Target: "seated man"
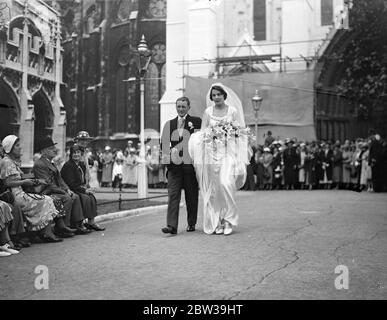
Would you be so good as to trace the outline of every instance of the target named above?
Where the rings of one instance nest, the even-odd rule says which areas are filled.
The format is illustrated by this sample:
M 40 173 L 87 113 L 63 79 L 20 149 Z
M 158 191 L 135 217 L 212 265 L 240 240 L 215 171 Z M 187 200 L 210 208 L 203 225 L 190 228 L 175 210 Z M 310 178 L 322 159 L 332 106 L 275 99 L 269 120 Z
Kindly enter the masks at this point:
M 47 137 L 38 142 L 38 150 L 41 154 L 41 157 L 34 163 L 33 172 L 35 178 L 45 180 L 46 184 L 42 192 L 43 194 L 47 194 L 55 200 L 59 201 L 63 204 L 65 213 L 65 220 L 59 219 L 56 224 L 56 232 L 58 236 L 66 237 L 70 237 L 76 234 L 86 234 L 91 232 L 83 226 L 84 217 L 79 196 L 71 191 L 67 185 L 63 180 L 57 167 L 52 161 L 57 153 L 57 148 L 51 138 Z M 68 228 L 72 224 L 76 228 L 74 229 Z

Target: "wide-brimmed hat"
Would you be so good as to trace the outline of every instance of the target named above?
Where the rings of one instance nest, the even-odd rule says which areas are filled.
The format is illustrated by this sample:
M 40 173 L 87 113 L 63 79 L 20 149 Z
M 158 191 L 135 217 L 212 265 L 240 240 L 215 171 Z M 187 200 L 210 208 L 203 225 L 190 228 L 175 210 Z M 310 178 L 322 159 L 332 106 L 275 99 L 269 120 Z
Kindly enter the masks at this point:
M 14 145 L 18 139 L 18 137 L 14 135 L 8 135 L 3 139 L 1 144 L 2 144 L 3 149 L 6 154 L 10 153 Z
M 78 132 L 75 138 L 76 139 L 90 140 L 94 139 L 93 138 L 92 139 L 87 131 L 81 131 L 79 132 Z
M 51 138 L 51 137 L 46 136 L 48 137 L 44 137 L 37 141 L 36 151 L 39 152 L 46 148 L 48 148 L 57 144 L 56 142 L 55 144 Z
M 270 152 L 270 148 L 266 147 L 262 150 L 265 152 Z
M 294 141 L 292 139 L 288 138 L 287 137 L 285 141 L 285 145 L 286 145 L 290 143 L 294 143 Z

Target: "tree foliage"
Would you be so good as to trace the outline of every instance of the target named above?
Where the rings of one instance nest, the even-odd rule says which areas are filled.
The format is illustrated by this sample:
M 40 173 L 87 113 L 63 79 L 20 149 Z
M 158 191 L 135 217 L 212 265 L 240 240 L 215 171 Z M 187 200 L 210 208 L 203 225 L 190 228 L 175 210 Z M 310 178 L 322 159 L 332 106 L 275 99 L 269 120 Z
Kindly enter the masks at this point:
M 338 90 L 358 106 L 358 113 L 359 117 L 368 118 L 374 107 L 381 102 L 387 93 L 387 0 L 355 0 L 349 14 L 349 24 L 350 28 L 348 36 L 353 36 L 353 39 L 343 53 L 342 60 L 347 66 L 344 77 L 341 82 Z

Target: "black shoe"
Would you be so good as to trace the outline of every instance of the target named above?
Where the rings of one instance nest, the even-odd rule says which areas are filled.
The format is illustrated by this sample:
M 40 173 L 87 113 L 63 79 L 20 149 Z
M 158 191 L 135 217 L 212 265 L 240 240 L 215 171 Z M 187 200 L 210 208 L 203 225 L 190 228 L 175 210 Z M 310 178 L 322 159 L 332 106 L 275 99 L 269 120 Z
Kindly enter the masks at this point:
M 195 231 L 195 225 L 189 225 L 186 230 L 187 232 L 191 232 Z
M 175 228 L 168 226 L 169 227 L 165 227 L 161 229 L 163 233 L 177 234 L 177 230 Z
M 15 249 L 13 250 L 21 251 L 23 247 L 20 243 L 16 242 L 13 242 L 11 246 L 10 244 L 10 249 Z
M 83 227 L 77 227 L 75 233 L 77 235 L 85 235 L 91 233 L 92 231 L 87 229 Z
M 68 232 L 75 233 L 76 229 L 77 228 L 71 228 L 66 226 L 64 229 Z
M 54 233 L 57 237 L 62 238 L 69 238 L 74 237 L 75 234 L 72 232 L 67 231 L 67 229 L 62 229 L 60 230 L 55 230 Z
M 40 238 L 43 242 L 48 243 L 54 243 L 61 242 L 64 240 L 59 238 L 58 238 L 54 236 L 51 236 L 43 234 L 39 236 L 41 237 Z
M 93 223 L 95 224 L 84 223 L 84 226 L 87 228 L 85 229 L 99 231 L 103 231 L 106 229 L 102 227 L 97 224 Z
M 22 248 L 26 248 L 31 246 L 31 241 L 26 237 L 22 237 L 24 238 L 18 238 L 12 239 L 13 243 L 18 246 Z

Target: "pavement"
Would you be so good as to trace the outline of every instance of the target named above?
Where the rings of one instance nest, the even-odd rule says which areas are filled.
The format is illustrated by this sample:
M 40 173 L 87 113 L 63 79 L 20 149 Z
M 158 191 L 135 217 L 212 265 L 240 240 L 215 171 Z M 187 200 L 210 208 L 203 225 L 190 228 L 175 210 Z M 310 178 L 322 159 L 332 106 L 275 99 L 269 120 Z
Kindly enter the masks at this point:
M 342 190 L 315 190 L 311 191 L 238 191 L 237 197 L 240 219 L 239 225 L 231 236 L 217 235 L 206 235 L 202 230 L 202 213 L 199 209 L 197 231 L 186 233 L 186 208 L 181 206 L 179 228 L 177 236 L 165 235 L 160 230 L 165 224 L 166 208 L 144 209 L 139 213 L 100 222 L 107 230 L 72 238 L 58 244 L 35 244 L 16 255 L 0 259 L 0 299 L 72 299 L 199 300 L 318 299 L 387 299 L 387 198 L 385 193 L 359 193 Z

